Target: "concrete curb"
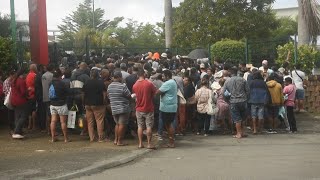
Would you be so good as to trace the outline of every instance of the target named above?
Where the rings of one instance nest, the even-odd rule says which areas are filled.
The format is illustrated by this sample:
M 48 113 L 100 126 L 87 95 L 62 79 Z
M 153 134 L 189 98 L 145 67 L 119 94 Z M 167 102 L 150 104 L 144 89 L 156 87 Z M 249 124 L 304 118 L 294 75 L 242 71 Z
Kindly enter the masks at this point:
M 95 174 L 114 167 L 120 166 L 135 160 L 144 155 L 154 150 L 146 149 L 145 149 L 143 150 L 136 150 L 130 153 L 130 155 L 123 155 L 115 157 L 113 160 L 108 160 L 97 162 L 90 166 L 71 173 L 70 173 L 60 176 L 52 178 L 48 178 L 48 180 L 62 180 L 80 177 L 83 176 L 87 176 L 93 174 Z

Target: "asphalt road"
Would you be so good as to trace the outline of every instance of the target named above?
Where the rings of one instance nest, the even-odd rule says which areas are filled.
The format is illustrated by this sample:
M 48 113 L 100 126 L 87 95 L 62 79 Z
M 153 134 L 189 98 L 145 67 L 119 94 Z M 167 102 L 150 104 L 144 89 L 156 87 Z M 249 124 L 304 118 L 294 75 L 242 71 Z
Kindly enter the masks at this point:
M 159 149 L 146 155 L 145 157 L 123 166 L 107 170 L 99 174 L 78 178 L 82 180 L 118 179 L 122 180 L 126 179 L 131 180 L 170 179 L 174 180 L 195 179 L 242 179 L 246 180 L 251 179 L 266 179 L 270 180 L 285 179 L 320 179 L 320 134 L 274 134 L 272 135 L 267 135 L 249 136 L 248 138 L 239 140 L 231 138 L 230 136 L 211 136 L 207 137 L 191 135 L 179 138 L 176 149 Z

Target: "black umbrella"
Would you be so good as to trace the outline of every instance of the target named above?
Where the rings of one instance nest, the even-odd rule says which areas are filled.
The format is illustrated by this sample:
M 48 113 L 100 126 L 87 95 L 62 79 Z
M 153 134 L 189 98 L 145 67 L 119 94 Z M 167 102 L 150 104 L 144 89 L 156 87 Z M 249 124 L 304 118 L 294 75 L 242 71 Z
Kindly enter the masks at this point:
M 203 49 L 196 49 L 192 51 L 188 54 L 188 57 L 191 59 L 198 59 L 209 58 L 209 54 L 207 50 Z

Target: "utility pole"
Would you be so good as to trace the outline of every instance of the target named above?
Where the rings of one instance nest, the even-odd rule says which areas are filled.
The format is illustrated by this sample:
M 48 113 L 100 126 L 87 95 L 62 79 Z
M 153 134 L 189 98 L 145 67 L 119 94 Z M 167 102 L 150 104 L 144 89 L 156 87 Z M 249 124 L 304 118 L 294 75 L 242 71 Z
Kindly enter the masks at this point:
M 95 0 L 93 0 L 93 18 L 92 16 L 93 20 L 93 29 L 95 29 Z
M 173 36 L 172 19 L 172 0 L 164 0 L 165 14 L 165 41 L 166 47 L 167 49 L 171 48 Z
M 16 56 L 16 37 L 17 39 L 16 35 L 17 37 L 16 32 L 16 27 L 15 12 L 15 6 L 14 2 L 15 4 L 14 0 L 10 0 L 11 14 L 11 31 L 12 35 L 11 33 L 13 44 L 13 53 L 15 58 Z

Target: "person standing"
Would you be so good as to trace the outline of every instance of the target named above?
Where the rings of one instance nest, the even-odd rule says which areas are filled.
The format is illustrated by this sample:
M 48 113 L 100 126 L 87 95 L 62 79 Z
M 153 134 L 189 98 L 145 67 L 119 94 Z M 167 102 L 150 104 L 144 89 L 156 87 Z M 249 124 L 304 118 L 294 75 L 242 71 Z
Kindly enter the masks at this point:
M 104 104 L 104 97 L 106 89 L 103 81 L 98 79 L 99 78 L 99 74 L 97 70 L 92 70 L 91 73 L 91 79 L 86 82 L 83 87 L 84 95 L 84 101 L 86 112 L 86 117 L 88 125 L 88 130 L 90 138 L 90 142 L 94 142 L 95 138 L 94 124 L 96 124 L 98 133 L 98 142 L 103 142 L 105 137 L 104 130 L 104 120 L 106 111 L 106 107 Z
M 297 90 L 295 85 L 293 84 L 292 83 L 292 79 L 288 77 L 289 78 L 285 78 L 285 86 L 283 90 L 283 93 L 285 97 L 285 103 L 284 101 L 287 111 L 287 117 L 289 122 L 290 130 L 291 133 L 296 133 L 297 131 L 296 122 L 293 109 L 294 109 L 295 104 L 296 90 Z
M 26 77 L 26 82 L 27 92 L 28 90 L 27 96 L 29 108 L 31 115 L 31 119 L 30 117 L 29 122 L 28 129 L 36 130 L 36 107 L 35 90 L 35 81 L 37 73 L 37 68 L 36 64 L 31 64 L 29 68 L 30 71 Z
M 148 144 L 147 148 L 150 149 L 154 149 L 155 147 L 151 144 L 152 134 L 152 130 L 154 123 L 154 105 L 152 100 L 154 97 L 156 92 L 156 88 L 150 81 L 146 80 L 145 79 L 145 72 L 141 69 L 140 69 L 137 74 L 139 78 L 133 87 L 133 92 L 136 96 L 136 113 L 138 128 L 139 148 L 144 148 L 143 142 L 143 131 L 146 126 L 147 134 L 147 140 Z
M 9 92 L 11 91 L 11 87 L 14 76 L 15 75 L 15 71 L 12 71 L 9 73 L 9 77 L 4 81 L 3 86 L 3 90 L 5 97 L 8 96 Z M 11 136 L 12 135 L 14 131 L 15 126 L 14 121 L 15 117 L 14 119 L 14 110 L 8 108 L 8 119 L 10 131 Z
M 195 98 L 197 102 L 197 115 L 198 127 L 197 135 L 200 135 L 201 132 L 204 128 L 204 136 L 208 136 L 209 133 L 210 121 L 211 116 L 207 114 L 209 106 L 208 105 L 209 98 L 211 97 L 212 92 L 213 91 L 208 88 L 209 81 L 205 78 L 202 78 L 204 79 L 201 79 L 201 86 L 195 93 Z
M 49 92 L 49 88 L 51 84 L 53 78 L 53 74 L 52 72 L 54 69 L 53 65 L 49 64 L 47 67 L 47 71 L 42 75 L 42 88 L 43 96 L 42 100 L 44 104 L 44 109 L 43 116 L 41 117 L 45 118 L 40 120 L 43 121 L 44 121 L 46 125 L 48 133 L 49 133 L 50 117 L 50 111 L 49 107 L 50 105 Z
M 110 100 L 111 108 L 113 117 L 116 124 L 115 129 L 115 135 L 114 144 L 118 146 L 122 146 L 127 145 L 122 142 L 126 129 L 129 119 L 129 115 L 131 111 L 130 106 L 131 94 L 126 84 L 122 83 L 123 82 L 122 77 L 122 73 L 119 71 L 115 71 L 113 77 L 113 81 L 109 86 L 107 90 L 108 96 Z
M 284 105 L 283 104 L 284 100 L 283 99 L 283 93 L 281 84 L 276 81 L 275 82 L 275 78 L 274 74 L 271 74 L 268 78 L 267 84 L 270 95 L 270 101 L 267 107 L 267 111 L 269 122 L 272 122 L 271 129 L 268 130 L 268 133 L 277 133 L 274 131 L 275 125 L 275 119 L 278 117 L 279 113 L 279 107 Z
M 243 131 L 242 124 L 243 120 L 244 122 L 246 118 L 246 112 L 247 102 L 249 98 L 249 87 L 245 79 L 237 76 L 237 68 L 231 68 L 230 72 L 231 74 L 231 78 L 227 79 L 224 85 L 223 89 L 223 93 L 225 97 L 225 98 L 229 99 L 232 121 L 236 124 L 236 128 L 237 134 L 232 137 L 240 139 L 241 138 L 246 137 L 246 136 Z
M 162 77 L 165 82 L 163 84 L 156 93 L 161 95 L 160 103 L 160 107 L 159 109 L 161 112 L 163 121 L 165 125 L 168 132 L 169 143 L 166 147 L 170 148 L 174 148 L 175 147 L 174 138 L 174 124 L 173 124 L 177 111 L 178 105 L 177 94 L 178 86 L 177 88 L 177 83 L 172 79 L 172 75 L 171 71 L 167 70 L 165 70 Z
M 49 89 L 50 107 L 51 121 L 50 125 L 51 135 L 51 142 L 55 142 L 57 141 L 56 136 L 56 124 L 60 119 L 61 127 L 64 137 L 64 141 L 65 143 L 70 142 L 70 141 L 67 134 L 67 126 L 68 108 L 67 104 L 68 88 L 65 83 L 61 80 L 62 74 L 60 71 L 61 70 L 57 70 L 53 72 L 53 78 L 52 83 L 50 83 Z
M 304 96 L 306 85 L 306 76 L 304 72 L 302 71 L 301 70 L 301 66 L 302 65 L 298 64 L 295 66 L 295 70 L 292 71 L 291 74 L 293 81 L 297 89 L 296 96 L 296 107 L 297 107 L 296 111 L 299 112 L 305 112 L 303 104 L 304 104 Z
M 11 87 L 11 104 L 12 104 L 14 108 L 15 126 L 14 133 L 13 131 L 12 138 L 15 139 L 23 139 L 24 137 L 22 134 L 22 129 L 26 120 L 27 120 L 28 116 L 28 112 L 27 93 L 26 83 L 23 74 L 24 73 L 22 69 L 20 69 L 14 76 Z
M 253 122 L 253 134 L 257 134 L 259 129 L 263 127 L 264 113 L 265 105 L 267 104 L 268 100 L 268 88 L 260 72 L 260 71 L 253 73 L 253 79 L 249 85 L 250 89 L 250 98 L 248 102 L 251 106 L 251 115 Z

